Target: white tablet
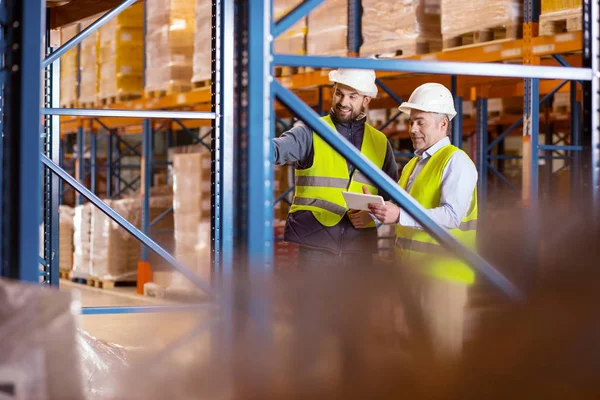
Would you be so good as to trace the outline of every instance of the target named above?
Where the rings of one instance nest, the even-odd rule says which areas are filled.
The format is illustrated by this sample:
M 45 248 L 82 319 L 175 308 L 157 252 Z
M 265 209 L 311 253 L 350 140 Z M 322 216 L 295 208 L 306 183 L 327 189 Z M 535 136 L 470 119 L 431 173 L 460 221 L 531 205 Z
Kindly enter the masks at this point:
M 376 195 L 369 195 L 360 193 L 346 192 L 342 192 L 344 198 L 349 209 L 359 210 L 363 210 L 368 211 L 369 209 L 368 205 L 372 203 L 384 205 L 385 203 L 382 196 Z

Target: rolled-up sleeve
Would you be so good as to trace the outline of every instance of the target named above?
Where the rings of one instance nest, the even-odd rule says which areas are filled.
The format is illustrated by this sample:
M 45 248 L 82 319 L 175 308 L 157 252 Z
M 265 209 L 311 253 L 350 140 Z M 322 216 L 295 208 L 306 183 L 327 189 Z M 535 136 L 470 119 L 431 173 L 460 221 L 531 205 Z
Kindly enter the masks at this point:
M 434 221 L 448 229 L 458 228 L 462 220 L 467 214 L 469 210 L 477 181 L 478 175 L 476 168 L 470 158 L 463 152 L 458 151 L 453 154 L 445 168 L 442 177 L 442 181 L 440 191 L 440 206 L 425 211 Z M 399 221 L 400 225 L 412 228 L 423 229 L 406 211 L 401 210 Z

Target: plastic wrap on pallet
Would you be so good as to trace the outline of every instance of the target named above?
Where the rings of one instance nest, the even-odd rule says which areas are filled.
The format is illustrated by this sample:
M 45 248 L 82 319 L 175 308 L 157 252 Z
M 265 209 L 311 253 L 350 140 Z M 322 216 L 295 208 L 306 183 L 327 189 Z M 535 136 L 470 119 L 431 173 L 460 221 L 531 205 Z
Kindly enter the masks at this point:
M 74 243 L 73 264 L 74 277 L 87 277 L 90 272 L 89 268 L 90 264 L 91 217 L 92 205 L 88 203 L 86 204 L 76 206 L 73 220 L 74 224 L 73 245 Z
M 34 285 L 0 279 L 0 371 L 0 382 L 2 387 L 0 397 L 8 399 L 34 399 L 45 400 L 84 399 L 84 394 L 81 376 L 81 361 L 75 345 L 76 323 L 75 314 L 78 303 L 71 292 L 63 292 Z
M 134 280 L 137 272 L 137 263 L 139 256 L 139 242 L 124 229 L 94 206 L 92 212 L 91 225 L 92 235 L 90 257 L 90 274 L 96 278 L 116 281 L 123 280 Z M 105 200 L 108 205 L 134 225 L 139 226 L 139 199 L 122 199 L 118 200 Z
M 146 3 L 146 45 L 146 84 L 145 88 L 146 92 L 159 91 L 179 91 L 190 90 L 193 71 L 194 42 L 195 26 L 195 0 L 157 0 Z
M 476 0 L 467 2 L 463 2 L 459 0 L 441 0 L 441 25 L 442 35 L 444 40 L 459 36 L 468 33 L 482 31 L 498 27 L 516 24 L 520 22 L 522 15 L 523 2 L 519 0 Z M 485 18 L 472 18 L 479 15 L 485 16 Z
M 143 88 L 143 3 L 138 3 L 131 6 L 99 29 L 99 54 L 98 58 L 99 68 L 99 99 L 106 99 L 115 96 L 136 96 L 141 95 Z
M 73 269 L 73 248 L 74 226 L 74 216 L 75 210 L 71 207 L 64 205 L 59 205 L 59 269 L 67 271 Z
M 61 107 L 72 107 L 76 104 L 78 91 L 79 54 L 79 47 L 77 46 L 67 52 L 61 57 L 60 78 L 60 103 Z M 64 44 L 75 36 L 79 31 L 79 27 L 77 23 L 72 25 L 61 28 L 61 44 Z
M 175 240 L 175 255 L 176 259 L 199 275 L 206 275 L 206 261 L 202 259 L 201 242 L 202 232 L 206 231 L 210 232 L 210 225 L 209 221 L 211 210 L 211 186 L 210 182 L 211 170 L 211 153 L 206 152 L 202 153 L 182 153 L 173 155 L 173 197 Z M 193 289 L 192 284 L 179 273 L 173 271 L 169 284 L 170 288 Z
M 82 370 L 83 386 L 89 400 L 114 399 L 119 398 L 118 387 L 125 373 L 131 368 L 128 357 L 131 350 L 117 344 L 104 341 L 97 338 L 79 328 L 77 336 L 77 348 L 82 361 Z
M 195 16 L 196 28 L 196 32 L 194 38 L 194 49 L 192 82 L 199 82 L 211 80 L 211 65 L 212 57 L 211 53 L 212 23 L 212 0 L 196 0 Z
M 360 50 L 360 56 L 367 57 L 375 55 L 380 56 L 411 55 L 441 50 L 440 0 L 414 0 L 396 1 L 374 0 L 363 0 L 362 28 L 363 40 Z
M 348 4 L 347 0 L 327 0 L 314 9 L 308 16 L 307 49 L 307 54 L 312 55 L 346 56 L 348 52 L 347 43 L 348 21 Z
M 274 40 L 273 46 L 274 52 L 278 53 L 302 55 L 306 53 L 307 18 L 303 18 Z M 273 18 L 277 21 L 303 2 L 302 0 L 273 0 Z

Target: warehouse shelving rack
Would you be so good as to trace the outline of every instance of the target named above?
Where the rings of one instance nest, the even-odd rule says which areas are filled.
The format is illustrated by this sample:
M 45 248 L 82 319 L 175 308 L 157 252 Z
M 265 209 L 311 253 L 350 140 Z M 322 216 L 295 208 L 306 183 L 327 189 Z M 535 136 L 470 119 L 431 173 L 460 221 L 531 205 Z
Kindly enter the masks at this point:
M 327 85 L 326 78 L 319 72 L 293 76 L 286 82 L 273 78 L 273 66 L 307 66 L 315 68 L 355 67 L 376 69 L 380 79 L 411 73 L 439 74 L 451 76 L 453 89 L 457 90 L 456 76 L 481 76 L 524 79 L 522 87 L 525 99 L 524 122 L 524 142 L 530 156 L 524 160 L 524 174 L 528 183 L 525 198 L 534 206 L 537 199 L 537 163 L 540 79 L 580 81 L 584 92 L 584 128 L 590 141 L 589 146 L 577 144 L 560 149 L 573 151 L 587 147 L 588 163 L 581 168 L 587 172 L 590 203 L 596 212 L 600 193 L 599 144 L 599 1 L 584 0 L 583 32 L 569 36 L 536 37 L 538 1 L 526 0 L 525 38 L 501 44 L 485 54 L 472 49 L 390 60 L 272 54 L 272 40 L 323 1 L 307 0 L 275 23 L 271 20 L 271 1 L 257 0 L 244 1 L 218 0 L 213 1 L 213 79 L 211 92 L 191 92 L 161 99 L 154 105 L 144 99 L 126 103 L 122 109 L 57 109 L 56 76 L 59 56 L 136 0 L 126 0 L 64 45 L 48 53 L 42 62 L 31 49 L 39 48 L 43 30 L 44 1 L 30 0 L 4 2 L 0 20 L 4 27 L 4 68 L 0 78 L 4 80 L 2 191 L 2 275 L 31 282 L 39 282 L 38 233 L 40 194 L 38 188 L 24 182 L 43 182 L 44 215 L 44 277 L 51 284 L 56 283 L 57 208 L 60 178 L 151 249 L 164 258 L 190 280 L 210 294 L 214 289 L 188 270 L 154 242 L 111 209 L 88 189 L 60 167 L 58 127 L 73 123 L 79 129 L 83 120 L 101 118 L 110 129 L 125 118 L 140 118 L 147 150 L 151 130 L 150 119 L 202 120 L 211 122 L 213 210 L 212 227 L 213 259 L 217 273 L 229 274 L 242 269 L 261 271 L 270 269 L 273 246 L 273 184 L 270 145 L 275 119 L 275 98 L 310 126 L 341 154 L 353 163 L 431 233 L 438 241 L 458 254 L 509 296 L 518 299 L 522 293 L 482 258 L 469 250 L 430 218 L 417 203 L 345 141 L 326 126 L 315 111 L 290 89 Z M 538 66 L 541 55 L 566 53 L 583 50 L 583 67 Z M 166 307 L 87 308 L 83 313 L 163 312 Z M 478 95 L 478 135 L 487 135 L 486 96 Z M 501 60 L 518 57 L 518 51 L 528 65 L 498 64 Z M 44 71 L 44 99 L 40 103 L 40 70 Z M 356 46 L 358 35 L 352 24 L 348 38 Z M 173 111 L 183 104 L 196 106 L 194 111 Z M 352 20 L 357 21 L 357 2 L 351 2 Z M 480 140 L 480 155 L 486 154 L 486 141 Z M 33 160 L 40 158 L 44 167 L 42 173 Z M 480 156 L 477 162 L 484 169 L 487 157 Z M 74 118 L 61 123 L 61 115 Z M 41 129 L 44 145 L 39 146 Z M 39 126 L 42 115 L 45 128 Z M 456 130 L 453 139 L 460 139 Z

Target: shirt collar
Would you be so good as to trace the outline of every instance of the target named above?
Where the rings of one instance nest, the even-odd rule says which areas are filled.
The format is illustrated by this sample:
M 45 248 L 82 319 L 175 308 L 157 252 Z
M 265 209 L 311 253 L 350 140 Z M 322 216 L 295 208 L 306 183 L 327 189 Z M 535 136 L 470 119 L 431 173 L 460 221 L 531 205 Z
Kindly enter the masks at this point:
M 422 159 L 426 159 L 432 156 L 439 150 L 447 145 L 451 145 L 449 137 L 446 136 L 433 145 L 428 149 L 423 152 L 416 150 L 414 154 L 418 157 Z

